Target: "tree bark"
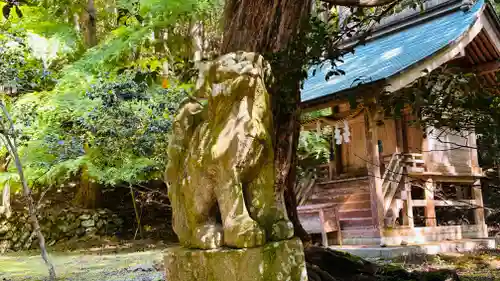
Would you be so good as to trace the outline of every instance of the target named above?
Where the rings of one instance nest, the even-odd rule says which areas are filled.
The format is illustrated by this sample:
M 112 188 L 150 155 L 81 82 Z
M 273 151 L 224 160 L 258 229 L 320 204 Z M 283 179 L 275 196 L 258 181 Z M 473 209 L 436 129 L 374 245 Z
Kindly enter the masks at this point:
M 83 33 L 85 45 L 89 48 L 96 46 L 98 42 L 97 37 L 97 14 L 94 3 L 94 0 L 88 0 L 87 5 L 83 13 L 82 18 L 82 23 L 81 28 L 83 29 Z
M 11 214 L 12 214 L 10 200 L 10 185 L 8 181 L 4 183 L 4 186 L 2 192 L 2 205 L 0 208 L 0 214 L 4 214 L 6 216 L 4 217 L 10 218 Z
M 87 168 L 83 167 L 81 170 L 79 186 L 74 201 L 75 205 L 85 208 L 91 209 L 96 207 L 100 191 L 98 184 L 89 177 Z M 83 33 L 84 41 L 87 48 L 92 48 L 98 44 L 97 33 L 97 12 L 96 12 L 94 0 L 88 0 L 86 9 L 85 8 L 81 18 L 82 22 L 80 26 L 75 23 L 77 30 L 81 28 Z M 74 20 L 77 21 L 76 15 Z M 85 147 L 85 151 L 89 148 Z
M 48 269 L 49 275 L 50 280 L 56 280 L 56 275 L 55 270 L 53 265 L 49 259 L 47 250 L 46 249 L 45 240 L 40 227 L 36 213 L 36 208 L 33 199 L 31 195 L 31 191 L 24 176 L 22 166 L 18 155 L 17 154 L 17 147 L 14 146 L 7 136 L 6 138 L 7 142 L 14 156 L 14 160 L 23 188 L 23 194 L 24 198 L 28 205 L 29 217 L 33 227 L 35 233 L 36 233 L 41 251 L 41 255 Z
M 153 32 L 154 32 L 154 37 L 155 41 L 154 46 L 155 53 L 160 56 L 166 55 L 165 54 L 165 50 L 166 48 L 164 39 L 165 31 L 160 28 L 155 28 Z
M 2 191 L 2 204 L 0 207 L 0 214 L 4 214 L 7 218 L 10 218 L 11 214 L 12 214 L 10 200 L 11 196 L 10 191 L 10 184 L 8 180 L 4 184 Z M 2 157 L 1 162 L 0 169 L 0 173 L 4 173 L 7 172 L 8 167 L 11 161 L 11 157 L 9 153 L 7 153 Z
M 310 246 L 311 239 L 300 223 L 297 213 L 297 200 L 294 191 L 297 156 L 296 152 L 300 127 L 299 123 L 300 111 L 300 83 L 303 78 L 302 71 L 307 62 L 305 60 L 306 48 L 305 44 L 300 44 L 302 35 L 300 32 L 309 19 L 312 1 L 308 0 L 227 0 L 225 10 L 225 24 L 223 41 L 221 49 L 222 53 L 241 51 L 256 52 L 261 54 L 270 62 L 274 76 L 274 82 L 265 81 L 272 98 L 274 128 L 275 176 L 275 184 L 277 192 L 284 192 L 285 201 L 289 217 L 295 227 L 295 235 L 303 241 L 306 249 Z M 334 280 L 327 273 L 331 268 L 336 268 L 335 264 L 326 265 L 319 262 L 322 254 L 328 252 L 327 247 L 320 250 L 312 252 L 305 251 L 309 280 Z M 359 5 L 369 3 L 380 4 L 385 0 L 356 1 Z
M 96 182 L 89 176 L 87 167 L 83 167 L 81 170 L 79 186 L 74 200 L 74 204 L 81 208 L 90 209 L 94 209 L 99 206 L 99 201 L 101 193 L 100 185 Z
M 227 0 L 225 10 L 225 22 L 224 37 L 221 49 L 222 53 L 241 51 L 257 52 L 263 55 L 271 64 L 275 82 L 267 86 L 272 97 L 274 126 L 274 143 L 276 176 L 275 181 L 277 192 L 284 192 L 288 215 L 295 228 L 295 235 L 299 237 L 305 242 L 310 241 L 309 237 L 300 224 L 296 209 L 297 204 L 294 192 L 296 161 L 296 151 L 300 127 L 299 122 L 300 84 L 302 67 L 305 62 L 301 60 L 305 51 L 295 48 L 290 48 L 291 43 L 299 39 L 301 26 L 310 16 L 311 0 Z
M 196 21 L 189 26 L 191 26 L 190 31 L 190 36 L 192 39 L 192 46 L 193 60 L 196 66 L 202 60 L 203 52 L 203 23 L 199 21 Z

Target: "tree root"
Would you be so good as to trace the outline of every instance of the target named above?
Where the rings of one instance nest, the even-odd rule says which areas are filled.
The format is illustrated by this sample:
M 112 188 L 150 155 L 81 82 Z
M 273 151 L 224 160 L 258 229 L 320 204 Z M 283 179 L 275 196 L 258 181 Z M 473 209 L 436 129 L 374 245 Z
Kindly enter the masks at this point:
M 400 281 L 404 280 L 427 281 L 458 281 L 460 280 L 456 272 L 452 270 L 435 270 L 426 272 L 408 271 L 401 267 L 393 265 L 380 266 L 356 256 L 344 252 L 338 251 L 323 247 L 313 246 L 305 247 L 305 255 L 306 265 L 309 281 Z

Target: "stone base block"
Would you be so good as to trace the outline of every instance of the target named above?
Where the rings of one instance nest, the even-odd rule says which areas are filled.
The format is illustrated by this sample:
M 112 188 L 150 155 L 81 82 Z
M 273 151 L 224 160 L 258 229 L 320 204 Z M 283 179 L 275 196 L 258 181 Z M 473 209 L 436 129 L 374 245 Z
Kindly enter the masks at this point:
M 164 258 L 166 273 L 166 280 L 171 281 L 307 281 L 307 274 L 306 270 L 302 242 L 295 238 L 290 240 L 269 243 L 261 247 L 242 249 L 233 249 L 225 248 L 213 250 L 200 250 L 177 247 L 166 250 Z

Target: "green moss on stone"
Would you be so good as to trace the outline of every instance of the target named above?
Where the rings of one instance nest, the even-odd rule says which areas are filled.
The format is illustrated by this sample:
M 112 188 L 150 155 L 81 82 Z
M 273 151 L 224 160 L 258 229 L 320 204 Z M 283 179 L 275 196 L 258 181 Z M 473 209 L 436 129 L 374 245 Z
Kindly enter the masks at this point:
M 230 249 L 226 248 L 213 250 L 197 250 L 182 248 L 172 248 L 167 250 L 164 258 L 167 277 L 166 279 L 170 281 L 244 281 L 306 281 L 307 279 L 302 244 L 299 239 L 294 239 L 285 241 L 269 243 L 261 247 L 242 249 Z

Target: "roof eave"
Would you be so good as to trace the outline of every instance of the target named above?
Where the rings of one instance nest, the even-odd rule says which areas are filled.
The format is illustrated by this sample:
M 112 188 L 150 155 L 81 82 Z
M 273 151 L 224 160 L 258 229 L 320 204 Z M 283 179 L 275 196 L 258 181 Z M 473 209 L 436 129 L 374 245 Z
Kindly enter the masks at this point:
M 344 90 L 319 97 L 301 102 L 301 106 L 302 110 L 306 111 L 310 111 L 317 110 L 329 107 L 340 100 L 344 100 L 349 97 L 356 96 L 356 98 L 361 99 L 378 92 L 382 92 L 387 83 L 386 79 L 379 79 L 381 80 L 371 81 L 371 82 L 359 85 L 353 88 L 349 88 Z
M 476 19 L 469 29 L 464 32 L 461 37 L 451 44 L 434 53 L 428 57 L 389 77 L 344 90 L 339 92 L 334 92 L 327 95 L 302 102 L 301 106 L 305 111 L 315 110 L 328 107 L 340 100 L 345 99 L 349 96 L 356 95 L 360 98 L 367 92 L 372 92 L 376 87 L 380 92 L 385 91 L 394 92 L 406 86 L 412 82 L 451 60 L 464 51 L 465 47 L 474 39 L 484 26 L 485 21 L 490 22 L 495 26 L 494 30 L 500 39 L 500 21 L 493 8 L 490 3 L 486 3 L 478 13 Z M 461 5 L 459 7 L 464 3 L 459 1 Z
M 397 21 L 391 22 L 387 24 L 376 27 L 374 29 L 369 36 L 365 38 L 365 42 L 368 42 L 408 28 L 412 26 L 421 24 L 437 17 L 441 17 L 447 14 L 454 12 L 463 8 L 464 6 L 464 0 L 451 0 L 432 7 L 420 13 L 412 14 Z M 353 38 L 341 44 L 340 48 L 347 48 L 358 43 L 360 37 L 353 37 Z
M 478 13 L 476 19 L 469 29 L 464 32 L 458 39 L 451 44 L 436 52 L 427 58 L 422 60 L 394 75 L 386 78 L 388 85 L 384 88 L 389 92 L 394 92 L 408 85 L 412 82 L 450 61 L 465 50 L 465 48 L 479 33 L 483 28 L 488 18 L 484 13 L 488 10 L 488 6 L 486 4 Z

